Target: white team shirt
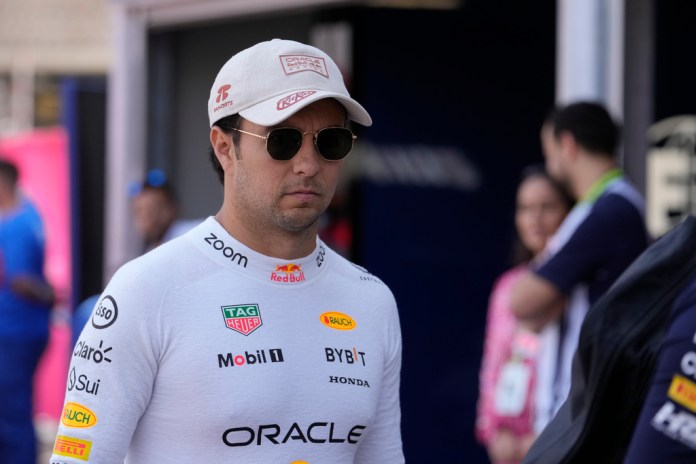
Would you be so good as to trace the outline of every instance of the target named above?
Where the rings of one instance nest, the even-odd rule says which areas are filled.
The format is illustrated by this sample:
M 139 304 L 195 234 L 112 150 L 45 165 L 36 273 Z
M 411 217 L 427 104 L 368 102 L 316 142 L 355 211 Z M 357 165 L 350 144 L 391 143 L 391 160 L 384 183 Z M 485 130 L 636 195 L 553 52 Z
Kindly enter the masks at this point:
M 388 286 L 362 268 L 355 266 L 318 241 L 312 255 L 291 262 L 258 254 L 231 237 L 212 216 L 194 229 L 123 266 L 108 284 L 72 352 L 64 409 L 51 463 L 195 463 L 292 464 L 403 463 L 400 421 L 401 334 L 396 303 Z

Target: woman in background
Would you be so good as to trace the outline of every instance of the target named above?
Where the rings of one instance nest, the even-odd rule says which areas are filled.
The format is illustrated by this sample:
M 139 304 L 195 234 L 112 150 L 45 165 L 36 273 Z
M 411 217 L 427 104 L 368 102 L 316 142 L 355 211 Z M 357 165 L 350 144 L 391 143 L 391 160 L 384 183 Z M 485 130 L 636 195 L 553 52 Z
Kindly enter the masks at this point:
M 511 288 L 524 269 L 542 254 L 548 240 L 556 231 L 573 205 L 573 200 L 558 183 L 551 179 L 542 167 L 532 166 L 524 170 L 517 192 L 515 224 L 519 243 L 516 264 L 497 278 L 490 295 L 484 343 L 484 351 L 480 373 L 479 398 L 477 407 L 476 436 L 479 442 L 486 447 L 491 462 L 495 464 L 511 464 L 520 462 L 535 439 L 534 420 L 534 392 L 539 341 L 537 335 L 522 328 L 510 310 L 508 304 L 508 295 Z

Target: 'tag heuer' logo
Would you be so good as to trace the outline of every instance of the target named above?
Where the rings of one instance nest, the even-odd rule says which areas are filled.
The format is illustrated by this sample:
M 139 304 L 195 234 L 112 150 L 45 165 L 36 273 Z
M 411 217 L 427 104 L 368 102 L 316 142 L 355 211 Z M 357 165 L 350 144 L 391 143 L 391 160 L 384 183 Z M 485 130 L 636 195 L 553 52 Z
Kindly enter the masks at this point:
M 226 326 L 230 329 L 238 332 L 244 335 L 248 335 L 262 325 L 262 321 L 258 304 L 245 304 L 243 305 L 237 305 L 223 306 L 221 307 L 225 321 Z
M 68 427 L 81 428 L 88 428 L 94 426 L 97 422 L 97 417 L 90 409 L 80 404 L 72 402 L 67 402 L 64 408 L 62 418 L 61 420 L 64 425 Z
M 334 312 L 326 312 L 320 315 L 320 322 L 328 327 L 339 330 L 353 330 L 356 326 L 356 322 L 349 316 L 345 314 L 338 312 L 332 311 Z
M 301 265 L 290 263 L 291 264 L 276 265 L 275 271 L 272 272 L 270 277 L 272 281 L 276 282 L 289 283 L 294 283 L 301 282 L 305 280 L 305 276 L 301 268 Z
M 91 450 L 92 442 L 62 435 L 58 435 L 55 442 L 53 452 L 58 455 L 78 459 L 84 461 L 88 461 L 89 455 Z

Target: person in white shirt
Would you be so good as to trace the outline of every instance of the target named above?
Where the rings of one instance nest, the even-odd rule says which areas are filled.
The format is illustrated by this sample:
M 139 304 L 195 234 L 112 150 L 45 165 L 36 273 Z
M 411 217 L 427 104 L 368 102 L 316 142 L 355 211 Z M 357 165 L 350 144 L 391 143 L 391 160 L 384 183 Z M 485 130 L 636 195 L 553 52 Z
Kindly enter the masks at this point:
M 225 189 L 221 210 L 198 226 L 121 267 L 108 284 L 72 352 L 64 409 L 51 463 L 162 463 L 166 462 L 328 464 L 403 463 L 400 404 L 401 334 L 397 305 L 391 290 L 378 278 L 329 249 L 317 236 L 318 220 L 331 201 L 344 158 L 352 148 L 355 138 L 348 126 L 349 120 L 368 127 L 372 122 L 366 110 L 349 95 L 338 67 L 324 51 L 298 42 L 276 39 L 258 44 L 236 54 L 221 68 L 211 90 L 209 105 L 211 161 Z

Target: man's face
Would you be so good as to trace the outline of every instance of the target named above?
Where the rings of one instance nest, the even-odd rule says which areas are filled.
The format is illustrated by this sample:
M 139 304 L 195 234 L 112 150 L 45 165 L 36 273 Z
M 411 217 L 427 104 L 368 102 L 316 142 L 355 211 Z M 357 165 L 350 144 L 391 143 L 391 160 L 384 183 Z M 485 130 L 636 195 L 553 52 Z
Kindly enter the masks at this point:
M 545 160 L 546 169 L 549 174 L 560 183 L 567 183 L 567 176 L 562 157 L 561 148 L 559 143 L 553 132 L 553 126 L 546 124 L 542 127 L 541 134 L 541 139 L 542 149 Z
M 329 205 L 334 194 L 343 161 L 327 161 L 318 153 L 313 142 L 314 132 L 327 127 L 343 127 L 345 119 L 345 110 L 337 101 L 326 99 L 311 104 L 275 127 L 293 127 L 309 133 L 304 135 L 302 147 L 290 161 L 278 161 L 271 158 L 265 147 L 265 140 L 245 134 L 241 134 L 239 150 L 230 168 L 226 170 L 225 186 L 232 191 L 225 196 L 234 204 L 235 215 L 243 227 L 250 231 L 260 234 L 281 231 L 294 233 L 317 227 L 317 220 Z M 260 135 L 266 135 L 272 128 L 257 125 L 243 119 L 240 129 Z
M 174 206 L 163 192 L 155 189 L 149 189 L 145 188 L 133 200 L 133 216 L 136 229 L 149 245 L 158 244 L 164 236 L 167 230 L 174 220 L 176 214 Z

